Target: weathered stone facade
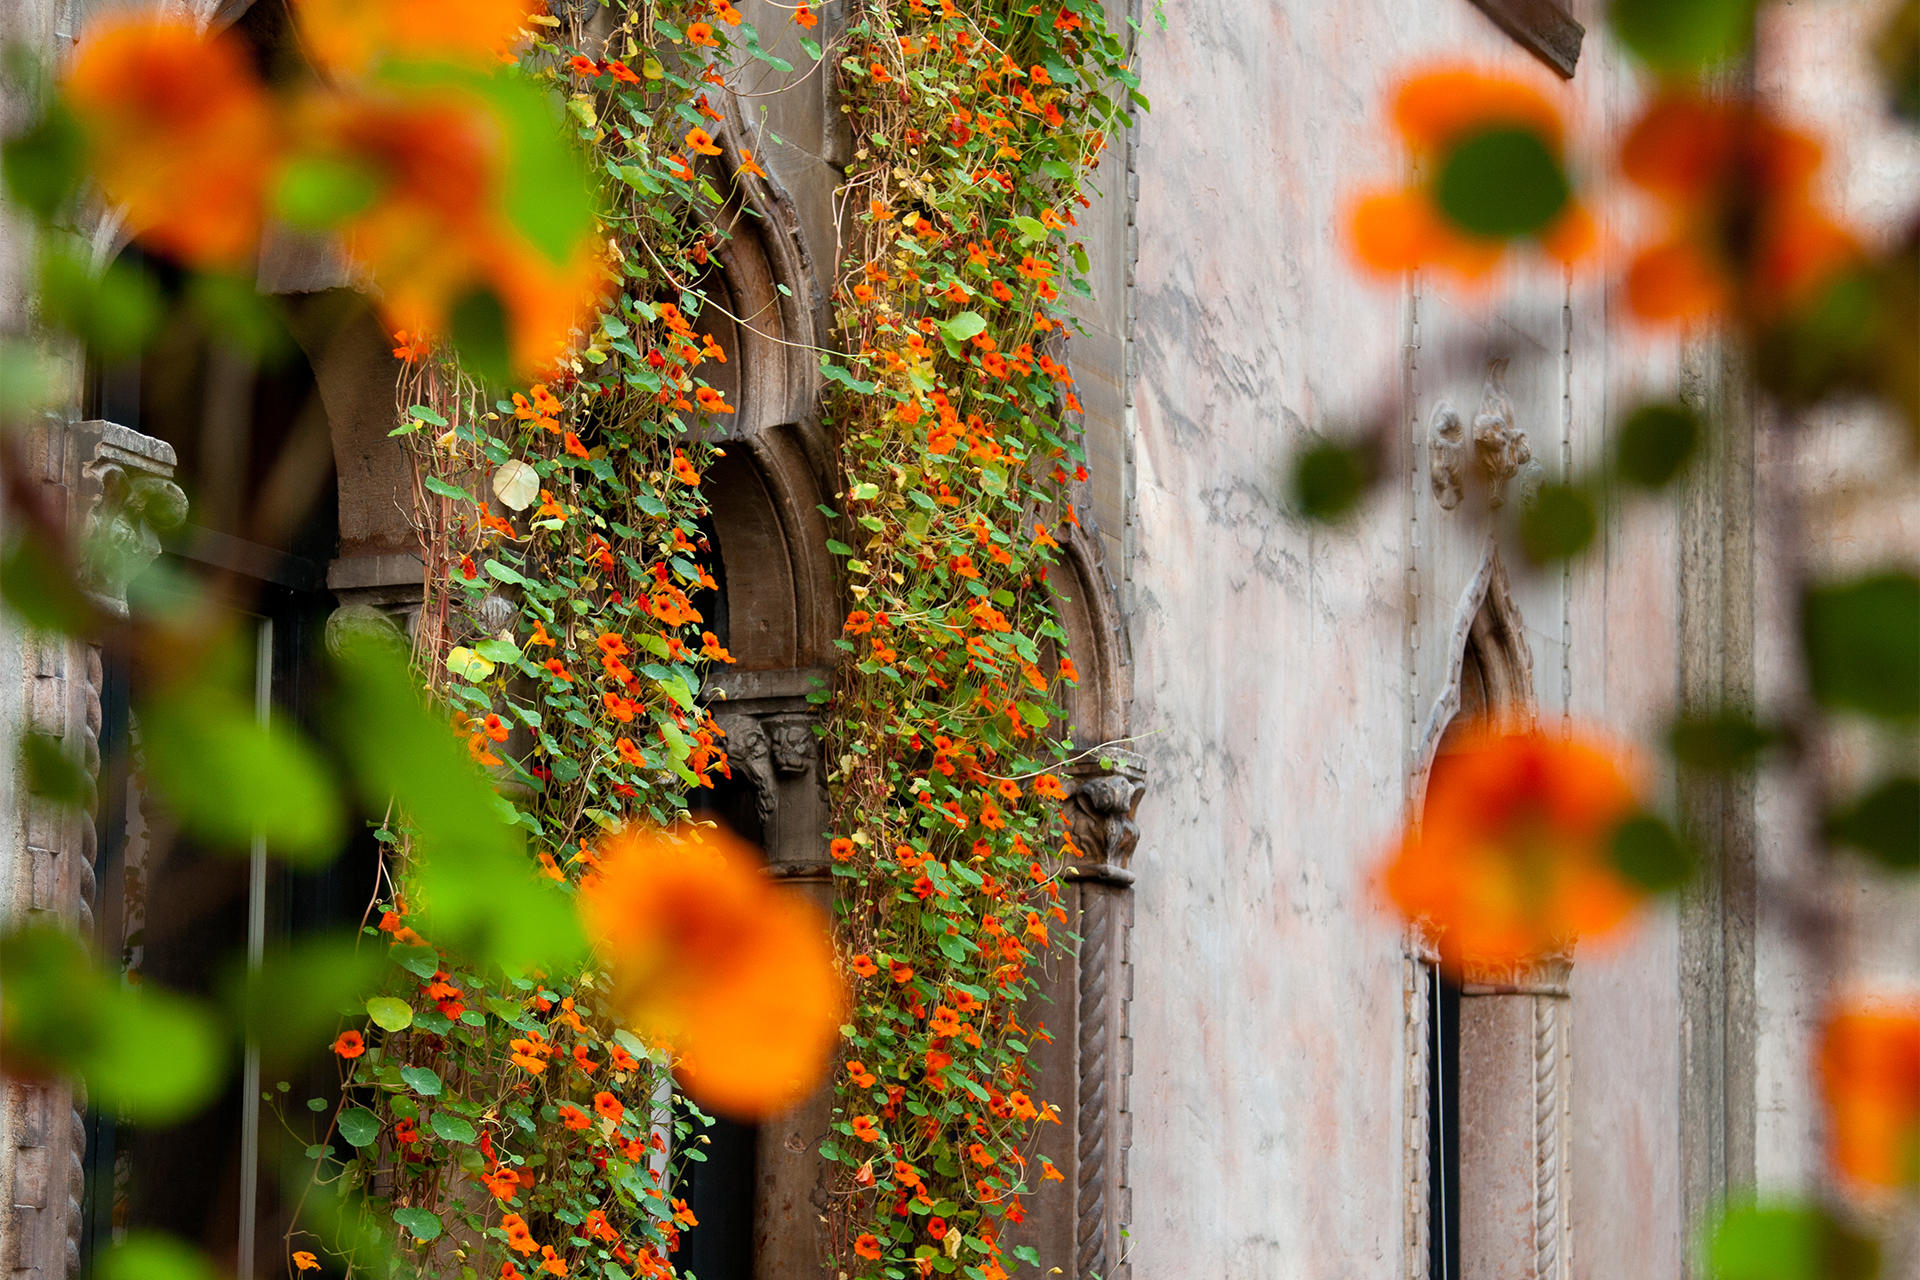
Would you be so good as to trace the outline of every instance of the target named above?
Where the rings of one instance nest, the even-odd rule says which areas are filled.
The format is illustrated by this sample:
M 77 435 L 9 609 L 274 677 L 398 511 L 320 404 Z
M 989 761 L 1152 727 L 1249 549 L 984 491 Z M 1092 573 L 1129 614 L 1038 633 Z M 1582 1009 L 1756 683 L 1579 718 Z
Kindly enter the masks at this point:
M 1101 198 L 1083 216 L 1095 290 L 1067 352 L 1085 405 L 1089 470 L 1060 609 L 1080 671 L 1069 816 L 1083 859 L 1069 879 L 1080 957 L 1049 978 L 1054 1043 L 1038 1051 L 1048 1096 L 1072 1103 L 1065 1189 L 1036 1198 L 1025 1237 L 1073 1280 L 1428 1275 L 1428 951 L 1377 910 L 1366 880 L 1388 834 L 1420 803 L 1434 754 L 1461 715 L 1654 731 L 1675 700 L 1770 691 L 1783 681 L 1764 499 L 1800 465 L 1864 476 L 1875 461 L 1850 442 L 1805 441 L 1799 457 L 1716 455 L 1678 510 L 1638 507 L 1607 526 L 1599 551 L 1563 572 L 1523 571 L 1494 547 L 1501 510 L 1604 449 L 1608 426 L 1636 389 L 1679 381 L 1713 408 L 1745 411 L 1737 380 L 1701 348 L 1675 360 L 1620 328 L 1592 282 L 1535 278 L 1510 307 L 1417 280 L 1389 289 L 1356 280 L 1338 234 L 1344 194 L 1391 166 L 1380 102 L 1409 61 L 1450 55 L 1557 72 L 1578 131 L 1610 139 L 1637 91 L 1604 39 L 1593 0 L 1291 0 L 1263 5 L 1191 0 L 1156 13 L 1111 0 L 1114 17 L 1140 21 L 1138 57 L 1153 108 L 1103 161 Z M 1730 1187 L 1798 1185 L 1811 1173 L 1801 977 L 1754 884 L 1786 858 L 1792 796 L 1757 788 L 1677 797 L 1742 853 L 1729 872 L 1613 949 L 1512 974 L 1469 973 L 1460 1008 L 1461 1252 L 1470 1280 L 1685 1275 L 1690 1221 Z M 822 780 L 804 694 L 829 665 L 842 607 L 820 513 L 834 475 L 808 347 L 826 334 L 837 177 L 852 145 L 824 75 L 783 88 L 769 70 L 721 141 L 771 134 L 721 260 L 728 311 L 757 323 L 721 325 L 739 416 L 713 504 L 741 662 L 715 679 L 737 780 L 778 875 L 824 899 Z M 324 572 L 342 625 L 413 622 L 421 570 L 406 517 L 407 467 L 388 438 L 394 371 L 372 321 L 315 304 L 295 327 L 325 408 L 338 484 L 339 542 Z M 76 1267 L 82 1131 L 66 1090 L 10 1083 L 0 1121 L 0 1252 L 9 1276 L 53 1280 Z M 129 423 L 83 422 L 78 398 L 32 442 L 37 477 L 74 520 L 125 518 L 136 542 L 173 507 L 170 449 Z M 93 831 L 86 821 L 50 822 L 0 769 L 0 903 L 12 917 L 49 911 L 88 929 Z M 822 1099 L 761 1130 L 755 1237 L 765 1280 L 816 1274 Z M 1321 530 L 1287 511 L 1286 461 L 1312 434 L 1385 409 L 1400 426 L 1393 484 L 1349 527 Z M 0 731 L 53 733 L 81 754 L 99 729 L 97 657 L 0 629 L 17 677 L 0 683 Z M 1817 102 L 1877 5 L 1849 0 L 1829 26 L 1783 11 L 1795 69 L 1761 72 L 1798 100 L 1841 119 L 1854 105 Z M 1920 176 L 1914 147 L 1842 130 L 1853 212 L 1883 221 Z M 325 300 L 348 282 L 324 252 L 287 244 L 262 261 L 261 288 Z M 86 14 L 79 0 L 13 0 L 0 31 L 59 57 Z M 0 208 L 0 333 L 34 333 L 25 232 Z M 1912 901 L 1879 911 L 1867 969 L 1913 980 Z M 1854 525 L 1920 550 L 1920 516 L 1879 507 Z M 245 0 L 198 0 L 208 21 L 240 20 Z M 788 31 L 781 9 L 739 0 L 765 31 Z M 7 85 L 0 125 L 23 110 Z

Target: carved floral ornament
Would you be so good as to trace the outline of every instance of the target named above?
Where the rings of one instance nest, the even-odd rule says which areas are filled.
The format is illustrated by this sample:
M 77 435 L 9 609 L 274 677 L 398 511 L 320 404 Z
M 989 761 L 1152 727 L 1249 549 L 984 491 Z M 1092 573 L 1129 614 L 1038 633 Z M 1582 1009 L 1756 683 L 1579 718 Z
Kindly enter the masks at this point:
M 1430 479 L 1435 498 L 1442 508 L 1450 511 L 1461 505 L 1468 487 L 1484 488 L 1489 508 L 1498 509 L 1506 504 L 1509 483 L 1519 477 L 1523 506 L 1540 483 L 1542 468 L 1533 456 L 1527 433 L 1516 423 L 1514 405 L 1504 383 L 1508 361 L 1504 358 L 1490 361 L 1481 406 L 1472 418 L 1471 432 L 1451 403 L 1443 399 L 1436 404 L 1429 424 Z

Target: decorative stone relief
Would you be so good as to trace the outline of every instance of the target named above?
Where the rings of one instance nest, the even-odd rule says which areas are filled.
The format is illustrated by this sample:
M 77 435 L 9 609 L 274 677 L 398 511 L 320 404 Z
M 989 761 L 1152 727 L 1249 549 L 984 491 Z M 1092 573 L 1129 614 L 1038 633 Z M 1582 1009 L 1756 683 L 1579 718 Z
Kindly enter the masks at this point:
M 1489 502 L 1495 509 L 1505 504 L 1507 484 L 1533 460 L 1526 433 L 1515 424 L 1514 406 L 1505 386 L 1506 359 L 1496 359 L 1490 363 L 1481 406 L 1473 421 L 1473 441 L 1480 465 L 1490 485 Z
M 774 751 L 771 738 L 758 720 L 745 716 L 720 716 L 715 721 L 725 734 L 724 739 L 729 766 L 737 777 L 744 777 L 753 788 L 756 814 L 764 832 L 772 833 L 778 798 L 774 773 Z
M 1513 403 L 1505 385 L 1506 359 L 1491 360 L 1480 407 L 1473 417 L 1470 436 L 1460 415 L 1447 400 L 1436 403 L 1430 422 L 1428 443 L 1430 482 L 1437 504 L 1449 511 L 1459 506 L 1469 485 L 1486 485 L 1488 505 L 1496 510 L 1507 503 L 1509 484 L 1519 477 L 1523 503 L 1538 486 L 1541 478 L 1540 466 L 1534 461 L 1526 432 L 1517 425 Z
M 1458 506 L 1464 497 L 1464 471 L 1467 454 L 1464 427 L 1458 414 L 1448 401 L 1443 400 L 1436 404 L 1429 426 L 1429 465 L 1431 484 L 1436 500 L 1443 509 L 1452 510 Z
M 111 422 L 98 420 L 80 423 L 72 429 L 77 443 L 92 445 L 79 477 L 79 498 L 86 512 L 83 525 L 86 583 L 95 601 L 117 615 L 124 615 L 127 584 L 158 557 L 162 549 L 159 535 L 181 526 L 187 514 L 187 497 L 172 479 L 177 459 L 171 445 Z
M 1068 798 L 1066 819 L 1069 831 L 1082 859 L 1098 867 L 1124 875 L 1140 834 L 1134 817 L 1145 790 L 1144 771 L 1138 758 L 1127 752 L 1123 758 L 1112 758 L 1112 768 L 1071 769 L 1067 784 Z
M 811 768 L 817 754 L 817 741 L 813 732 L 811 720 L 804 718 L 785 718 L 767 721 L 774 769 L 781 775 L 792 777 L 804 774 Z

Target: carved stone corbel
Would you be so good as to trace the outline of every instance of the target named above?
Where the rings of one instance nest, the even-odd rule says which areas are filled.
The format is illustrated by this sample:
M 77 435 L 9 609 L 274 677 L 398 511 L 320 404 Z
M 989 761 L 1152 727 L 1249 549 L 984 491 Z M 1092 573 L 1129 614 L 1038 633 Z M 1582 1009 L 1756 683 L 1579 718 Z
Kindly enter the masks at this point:
M 171 445 L 110 421 L 92 420 L 44 426 L 31 440 L 30 455 L 42 491 L 63 511 L 82 550 L 82 584 L 96 604 L 111 615 L 126 616 L 126 587 L 161 551 L 160 534 L 183 523 L 188 506 L 174 479 L 177 458 Z M 85 767 L 90 790 L 83 807 L 74 809 L 26 796 L 25 847 L 12 881 L 0 889 L 15 910 L 67 923 L 89 940 L 93 939 L 99 833 L 95 816 L 101 750 L 103 659 L 99 645 L 80 638 L 33 633 L 23 639 L 28 732 L 59 740 Z M 0 1214 L 0 1239 L 10 1275 L 45 1280 L 80 1273 L 87 1097 L 78 1083 L 8 1080 L 4 1090 L 9 1147 L 0 1163 L 8 1174 Z
M 1068 796 L 1065 818 L 1081 862 L 1068 873 L 1079 878 L 1100 878 L 1109 876 L 1123 883 L 1131 883 L 1129 864 L 1140 834 L 1134 817 L 1145 790 L 1144 768 L 1139 758 L 1131 753 L 1108 753 L 1105 766 L 1097 761 L 1071 767 L 1066 785 Z
M 716 722 L 723 731 L 727 758 L 735 777 L 743 778 L 752 786 L 756 814 L 763 832 L 772 837 L 778 798 L 773 742 L 759 721 L 749 716 L 729 715 L 716 717 Z
M 1508 360 L 1501 358 L 1490 361 L 1480 406 L 1472 420 L 1470 433 L 1458 412 L 1445 400 L 1436 403 L 1429 425 L 1428 440 L 1430 484 L 1437 503 L 1445 510 L 1458 508 L 1469 485 L 1485 484 L 1488 506 L 1497 510 L 1508 502 L 1510 484 L 1519 477 L 1523 502 L 1540 483 L 1541 469 L 1533 457 L 1527 433 L 1517 424 L 1513 402 L 1504 384 Z
M 1526 433 L 1516 425 L 1513 404 L 1504 382 L 1508 361 L 1503 358 L 1490 361 L 1481 407 L 1473 421 L 1473 440 L 1479 463 L 1489 482 L 1489 503 L 1495 509 L 1505 504 L 1507 484 L 1533 459 Z
M 785 777 L 797 777 L 805 774 L 811 769 L 818 754 L 818 743 L 812 727 L 812 719 L 805 717 L 784 717 L 767 721 L 766 726 L 770 740 L 772 763 L 776 772 Z
M 79 467 L 76 497 L 81 511 L 85 584 L 95 603 L 118 616 L 126 615 L 126 586 L 161 554 L 160 534 L 181 526 L 187 514 L 187 498 L 173 479 L 177 461 L 172 445 L 108 421 L 94 419 L 72 427 L 73 442 L 86 454 Z

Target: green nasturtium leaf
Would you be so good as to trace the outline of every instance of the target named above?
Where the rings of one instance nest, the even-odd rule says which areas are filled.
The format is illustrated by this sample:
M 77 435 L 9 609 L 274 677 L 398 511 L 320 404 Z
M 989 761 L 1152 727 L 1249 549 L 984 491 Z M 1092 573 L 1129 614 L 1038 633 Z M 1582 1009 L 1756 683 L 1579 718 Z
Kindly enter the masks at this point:
M 483 681 L 492 675 L 496 667 L 494 661 L 465 646 L 457 646 L 448 652 L 446 660 L 448 671 L 455 676 L 476 683 Z
M 494 473 L 491 483 L 492 490 L 505 506 L 516 512 L 526 509 L 538 495 L 540 487 L 539 476 L 533 467 L 522 459 L 513 458 L 502 464 Z
M 411 1233 L 416 1240 L 424 1242 L 439 1238 L 443 1228 L 440 1218 L 427 1209 L 414 1207 L 395 1209 L 392 1215 L 394 1222 Z
M 1612 836 L 1611 851 L 1613 866 L 1628 880 L 1651 892 L 1660 893 L 1680 888 L 1692 878 L 1695 862 L 1693 854 L 1667 823 L 1655 815 L 1644 813 L 1632 816 L 1618 826 Z
M 1878 1244 L 1847 1227 L 1818 1206 L 1791 1202 L 1774 1202 L 1739 1206 L 1728 1210 L 1711 1230 L 1707 1247 L 1708 1274 L 1714 1280 L 1873 1280 L 1881 1270 Z
M 1457 141 L 1441 163 L 1433 191 L 1444 215 L 1469 235 L 1502 241 L 1541 234 L 1565 209 L 1571 197 L 1570 184 L 1555 152 L 1535 130 L 1518 126 L 1496 126 Z
M 217 1280 L 219 1273 L 210 1260 L 200 1251 L 179 1238 L 154 1230 L 137 1230 L 117 1242 L 99 1258 L 94 1273 L 96 1280 Z
M 1377 476 L 1376 453 L 1368 447 L 1321 440 L 1310 446 L 1295 459 L 1292 480 L 1293 499 L 1301 513 L 1310 519 L 1325 522 L 1336 521 L 1351 512 Z
M 1677 403 L 1653 403 L 1639 406 L 1621 425 L 1616 442 L 1616 466 L 1621 479 L 1640 488 L 1657 491 L 1663 488 L 1679 476 L 1696 451 L 1703 434 L 1698 416 L 1685 406 Z
M 51 221 L 77 190 L 85 171 L 85 138 L 74 116 L 55 100 L 41 118 L 24 131 L 0 143 L 0 171 L 8 193 L 18 205 L 44 221 Z
M 364 1012 L 366 993 L 377 990 L 385 969 L 378 947 L 359 947 L 353 934 L 343 932 L 302 938 L 283 949 L 269 949 L 257 971 L 251 969 L 236 955 L 222 987 L 223 1001 L 251 1042 L 260 1049 L 264 1063 L 291 1066 L 303 1060 L 315 1044 L 331 1038 L 341 1017 L 356 1019 Z
M 272 853 L 303 865 L 325 864 L 339 851 L 342 832 L 340 798 L 332 773 L 312 743 L 280 718 L 262 722 L 251 705 L 210 679 L 165 689 L 141 706 L 139 717 L 146 748 L 148 776 L 182 826 L 229 851 L 243 852 L 257 834 Z
M 134 988 L 101 969 L 70 934 L 43 926 L 29 926 L 0 937 L 0 968 L 6 983 L 0 990 L 0 1046 L 18 1068 L 82 1077 L 99 1107 L 118 1110 L 140 1123 L 169 1123 L 192 1113 L 210 1098 L 222 1078 L 226 1043 L 218 1021 L 202 1003 L 150 984 Z
M 1689 715 L 1675 722 L 1669 731 L 1668 742 L 1675 759 L 1683 766 L 1713 772 L 1735 772 L 1752 768 L 1762 753 L 1779 740 L 1778 732 L 1755 721 L 1750 711 L 1737 708 L 1724 708 L 1717 711 Z
M 1518 525 L 1519 542 L 1529 558 L 1537 564 L 1549 564 L 1573 558 L 1589 547 L 1598 529 L 1598 518 L 1592 497 L 1583 487 L 1567 484 L 1550 484 L 1542 487 L 1521 513 Z
M 1892 870 L 1907 872 L 1920 871 L 1920 777 L 1905 775 L 1883 780 L 1829 816 L 1826 826 L 1828 838 L 1861 851 Z
M 8 541 L 0 555 L 0 600 L 30 627 L 46 632 L 72 634 L 84 630 L 94 616 L 94 609 L 70 576 L 59 571 L 57 558 L 33 535 L 23 533 Z
M 435 1112 L 431 1118 L 430 1127 L 437 1136 L 449 1141 L 461 1143 L 472 1143 L 477 1137 L 476 1131 L 472 1123 L 465 1119 L 443 1110 Z
M 100 359 L 110 362 L 130 358 L 139 352 L 159 325 L 165 310 L 160 289 L 151 274 L 128 257 L 117 258 L 103 270 L 95 271 L 85 247 L 77 243 L 64 244 L 48 236 L 39 265 L 38 295 L 43 319 L 80 337 Z
M 1920 640 L 1920 576 L 1899 569 L 1848 580 L 1815 584 L 1802 600 L 1801 621 L 1810 684 L 1814 697 L 1829 709 L 1857 711 L 1892 720 L 1909 721 L 1920 717 L 1920 663 L 1915 660 L 1916 642 Z
M 440 1077 L 430 1068 L 415 1066 L 401 1067 L 401 1078 L 415 1093 L 427 1097 L 437 1096 L 442 1092 L 443 1083 Z
M 337 1122 L 337 1128 L 343 1140 L 357 1148 L 369 1146 L 376 1140 L 380 1131 L 380 1121 L 370 1110 L 356 1107 L 343 1111 Z
M 1612 0 L 1609 16 L 1615 34 L 1640 60 L 1659 71 L 1674 73 L 1693 72 L 1726 63 L 1742 54 L 1751 43 L 1757 0 Z
M 389 1032 L 397 1032 L 411 1026 L 413 1022 L 413 1010 L 407 1002 L 393 997 L 377 996 L 368 999 L 365 1003 L 366 1015 L 378 1026 Z
M 426 937 L 464 957 L 509 968 L 557 970 L 585 956 L 585 940 L 570 898 L 550 880 L 538 875 L 517 831 L 503 815 L 501 800 L 438 715 L 422 703 L 404 658 L 369 644 L 344 645 L 337 664 L 341 697 L 336 700 L 333 737 L 351 761 L 364 799 L 373 808 L 397 801 L 414 832 L 412 894 Z
M 48 734 L 28 733 L 21 738 L 19 753 L 22 777 L 30 794 L 62 807 L 73 808 L 86 804 L 93 788 L 93 782 L 81 764 L 63 748 L 59 739 Z

